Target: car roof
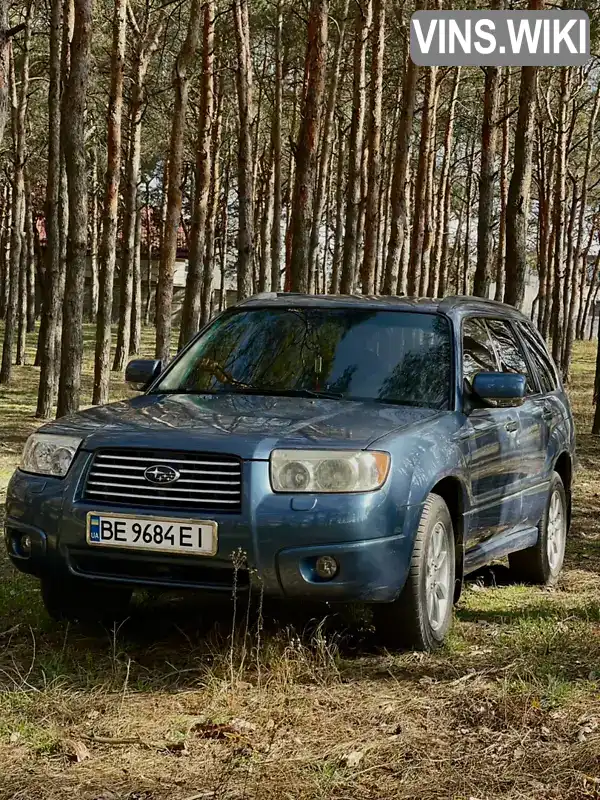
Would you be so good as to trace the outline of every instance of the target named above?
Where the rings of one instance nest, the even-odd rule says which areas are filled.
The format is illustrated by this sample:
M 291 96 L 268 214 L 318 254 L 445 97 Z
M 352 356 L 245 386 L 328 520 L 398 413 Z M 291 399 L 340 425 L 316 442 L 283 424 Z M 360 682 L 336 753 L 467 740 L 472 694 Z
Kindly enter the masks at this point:
M 449 316 L 461 316 L 479 313 L 529 321 L 526 317 L 514 307 L 503 303 L 472 296 L 451 296 L 443 298 L 415 297 L 380 295 L 315 295 L 292 293 L 261 293 L 240 301 L 236 306 L 251 307 L 277 307 L 362 308 L 372 310 L 406 310 L 445 314 Z

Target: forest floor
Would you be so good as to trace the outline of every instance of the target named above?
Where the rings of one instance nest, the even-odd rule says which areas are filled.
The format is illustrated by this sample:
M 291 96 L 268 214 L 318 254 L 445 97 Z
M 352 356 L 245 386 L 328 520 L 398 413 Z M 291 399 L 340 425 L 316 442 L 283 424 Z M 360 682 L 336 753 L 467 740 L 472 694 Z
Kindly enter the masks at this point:
M 502 564 L 471 579 L 457 608 L 454 628 L 447 646 L 436 655 L 379 653 L 374 647 L 367 621 L 359 615 L 339 614 L 320 625 L 306 613 L 253 614 L 234 625 L 231 610 L 204 606 L 195 599 L 138 599 L 129 621 L 117 630 L 86 630 L 49 621 L 42 608 L 36 581 L 15 572 L 0 553 L 0 800 L 195 800 L 257 798 L 415 799 L 452 798 L 466 800 L 600 798 L 600 440 L 589 435 L 595 346 L 579 344 L 575 354 L 571 397 L 577 417 L 580 464 L 574 494 L 574 516 L 564 575 L 555 591 L 510 585 Z M 36 368 L 16 367 L 13 388 L 0 394 L 0 503 L 27 434 L 35 429 Z M 89 358 L 84 379 L 84 398 L 91 395 L 92 329 L 85 331 Z M 126 395 L 124 384 L 117 384 L 114 396 Z

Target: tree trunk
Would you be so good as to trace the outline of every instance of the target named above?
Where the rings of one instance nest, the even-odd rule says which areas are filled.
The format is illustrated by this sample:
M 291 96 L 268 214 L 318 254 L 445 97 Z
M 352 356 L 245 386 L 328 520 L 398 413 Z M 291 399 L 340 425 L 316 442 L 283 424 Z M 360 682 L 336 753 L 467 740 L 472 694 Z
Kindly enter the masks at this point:
M 448 274 L 453 269 L 453 278 L 452 280 L 453 294 L 461 294 L 460 277 L 461 241 L 465 211 L 467 207 L 466 197 L 461 206 L 456 227 L 452 249 L 449 260 L 449 267 Z
M 554 287 L 552 306 L 552 356 L 556 363 L 560 365 L 562 345 L 562 309 L 563 305 L 562 284 L 561 278 L 564 264 L 565 230 L 566 174 L 566 166 L 567 108 L 569 84 L 569 68 L 563 66 L 560 71 L 560 94 L 557 124 L 557 160 L 553 210 L 554 238 L 554 257 L 553 261 Z
M 278 0 L 277 7 L 275 49 L 275 71 L 274 104 L 271 137 L 273 160 L 273 225 L 271 233 L 271 290 L 275 292 L 279 291 L 282 253 L 282 241 L 281 230 L 283 209 L 282 203 L 282 113 L 283 71 L 282 37 L 283 0 Z
M 10 184 L 7 182 L 2 189 L 2 211 L 0 245 L 0 320 L 4 320 L 7 306 L 10 278 L 10 267 L 9 263 L 10 253 L 11 209 L 11 191 Z
M 307 293 L 309 289 L 309 253 L 316 177 L 318 133 L 319 122 L 325 87 L 325 77 L 328 31 L 328 0 L 313 0 L 308 26 L 308 38 L 306 56 L 306 91 L 301 117 L 299 136 L 296 152 L 296 169 L 292 208 L 291 232 L 292 237 L 291 252 L 291 271 L 292 291 Z
M 370 100 L 368 134 L 368 178 L 365 220 L 365 237 L 364 258 L 362 268 L 362 292 L 371 295 L 375 293 L 375 280 L 378 255 L 379 206 L 381 183 L 381 135 L 384 62 L 385 32 L 386 0 L 373 0 L 373 34 L 371 69 L 372 88 Z
M 134 249 L 133 274 L 133 288 L 131 322 L 131 334 L 129 338 L 129 355 L 134 355 L 139 354 L 141 346 L 142 304 L 141 250 L 142 216 L 142 209 L 138 208 L 136 214 L 135 244 Z
M 213 282 L 214 270 L 215 230 L 220 191 L 220 156 L 224 90 L 223 79 L 221 78 L 218 92 L 216 118 L 212 129 L 211 142 L 210 146 L 212 155 L 211 161 L 209 193 L 206 226 L 206 243 L 204 257 L 201 292 L 201 301 L 200 328 L 209 322 L 212 315 Z
M 26 345 L 28 321 L 28 305 L 29 301 L 28 280 L 30 261 L 31 229 L 31 187 L 27 168 L 24 174 L 24 226 L 21 250 L 19 281 L 18 320 L 17 349 L 15 363 L 19 365 L 26 365 Z
M 27 195 L 29 199 L 26 215 L 26 236 L 25 238 L 27 250 L 27 332 L 32 334 L 35 330 L 35 324 L 37 315 L 36 266 L 35 228 L 36 222 L 35 213 L 31 199 L 31 189 L 29 185 Z
M 589 262 L 589 251 L 596 231 L 596 227 L 592 225 L 588 246 L 584 252 L 582 259 L 581 270 L 578 287 L 577 314 L 574 329 L 575 338 L 581 341 L 584 337 L 584 317 L 587 279 Z
M 583 289 L 587 275 L 587 258 L 593 238 L 594 225 L 592 230 L 586 250 L 582 252 L 582 246 L 589 185 L 590 171 L 594 145 L 594 137 L 596 122 L 600 108 L 600 83 L 596 88 L 592 111 L 588 122 L 586 154 L 582 179 L 582 190 L 578 223 L 577 243 L 575 249 L 575 266 L 576 282 L 570 300 L 569 316 L 567 328 L 565 368 L 569 374 L 572 349 L 574 337 L 580 326 L 580 317 L 583 311 Z M 578 301 L 578 310 L 577 321 L 575 321 L 575 307 Z
M 318 182 L 314 205 L 309 256 L 309 274 L 313 275 L 317 265 L 321 225 L 326 199 L 325 184 L 330 173 L 332 158 L 332 144 L 334 136 L 334 119 L 338 95 L 338 91 L 348 14 L 349 0 L 344 0 L 338 37 L 328 92 L 327 105 L 321 138 L 321 148 L 319 160 Z
M 359 291 L 357 284 L 362 263 L 364 258 L 364 239 L 366 208 L 366 199 L 368 183 L 368 145 L 363 146 L 363 154 L 361 164 L 361 175 L 360 194 L 358 207 L 357 228 L 357 232 L 356 241 L 357 245 L 355 269 L 355 291 Z
M 440 89 L 440 84 L 436 82 L 431 115 L 430 136 L 427 151 L 427 167 L 424 204 L 425 209 L 423 245 L 421 257 L 419 292 L 420 296 L 433 295 L 433 286 L 435 282 L 435 275 L 430 275 L 430 266 L 433 235 L 435 224 L 435 205 L 433 200 L 435 191 L 434 186 L 437 151 L 437 111 Z
M 509 186 L 506 217 L 506 264 L 505 271 L 506 281 L 504 301 L 518 308 L 523 306 L 527 268 L 527 229 L 532 166 L 533 122 L 535 103 L 537 67 L 524 65 L 521 69 L 521 77 L 518 114 L 515 136 L 513 170 Z M 528 10 L 543 10 L 543 0 L 529 0 Z
M 46 267 L 42 284 L 43 308 L 35 364 L 41 366 L 36 417 L 50 418 L 57 388 L 57 375 L 59 367 L 59 356 L 56 349 L 61 316 L 62 294 L 61 230 L 60 221 L 61 153 L 61 115 L 62 89 L 61 78 L 63 23 L 63 0 L 51 0 L 50 23 L 48 117 L 49 122 L 48 139 L 48 160 L 45 215 L 46 233 Z
M 67 264 L 63 318 L 60 379 L 59 383 L 57 417 L 78 411 L 79 406 L 83 348 L 83 306 L 87 251 L 88 213 L 85 115 L 92 33 L 92 0 L 75 0 L 75 20 L 71 51 L 70 73 L 64 96 L 63 119 L 70 121 L 62 133 L 64 138 L 68 186 L 69 218 L 67 253 Z
M 19 273 L 18 313 L 17 318 L 17 342 L 15 364 L 20 366 L 25 365 L 27 314 L 27 262 L 28 254 L 26 244 L 26 234 L 24 230 L 21 249 Z M 26 225 L 27 212 L 25 210 L 25 223 Z
M 593 400 L 594 404 L 594 414 L 591 434 L 600 435 L 600 334 L 598 340 L 598 345 L 596 357 L 596 363 Z M 592 331 L 593 329 L 593 316 L 592 318 Z
M 539 230 L 539 248 L 540 252 L 539 269 L 540 288 L 538 314 L 538 326 L 544 337 L 548 338 L 549 333 L 553 285 L 552 259 L 554 238 L 552 206 L 553 188 L 555 180 L 556 152 L 556 131 L 553 123 L 549 139 L 545 141 L 542 130 L 538 129 L 538 155 L 539 167 L 538 184 L 540 225 Z
M 600 253 L 599 251 L 592 265 L 592 273 L 588 284 L 587 277 L 589 269 L 589 260 L 587 255 L 585 261 L 585 276 L 580 289 L 580 308 L 578 313 L 577 324 L 577 338 L 581 340 L 585 339 L 585 334 L 591 299 L 600 268 Z M 596 236 L 598 244 L 600 242 L 600 231 Z M 596 235 L 596 229 L 597 219 L 593 227 L 594 233 Z
M 581 339 L 585 339 L 587 322 L 590 316 L 590 311 L 593 304 L 593 300 L 598 284 L 598 277 L 600 273 L 600 250 L 599 250 L 594 261 L 590 283 L 586 297 L 582 324 Z M 592 327 L 593 325 L 593 316 L 592 318 Z M 600 233 L 599 235 L 599 243 L 600 241 Z
M 34 6 L 33 0 L 29 0 L 27 12 L 23 52 L 22 71 L 18 98 L 13 56 L 10 57 L 10 71 L 11 95 L 13 110 L 13 139 L 14 147 L 13 192 L 13 206 L 10 266 L 10 282 L 0 374 L 0 385 L 9 385 L 11 378 L 15 334 L 18 334 L 18 320 L 20 304 L 19 299 L 25 284 L 21 282 L 20 277 L 22 273 L 21 256 L 24 245 L 26 211 L 25 204 L 25 174 L 29 71 L 32 19 Z
M 448 238 L 448 229 L 451 198 L 451 188 L 449 180 L 452 151 L 455 115 L 461 71 L 460 67 L 455 68 L 444 138 L 444 153 L 437 196 L 436 221 L 435 237 L 431 264 L 430 289 L 428 293 L 432 296 L 444 296 L 447 283 L 447 273 L 446 268 L 442 273 L 442 254 L 444 237 Z
M 10 42 L 8 17 L 9 9 L 11 5 L 10 0 L 0 0 L 0 148 L 3 143 L 5 128 L 9 115 L 10 101 L 9 96 L 11 47 Z
M 341 268 L 344 228 L 344 209 L 343 205 L 344 197 L 344 179 L 345 145 L 343 118 L 340 114 L 339 122 L 338 137 L 336 191 L 335 199 L 336 217 L 334 236 L 334 247 L 332 259 L 332 271 L 330 289 L 331 294 L 338 294 L 340 290 Z
M 506 215 L 508 192 L 508 173 L 510 138 L 510 124 L 509 115 L 511 79 L 510 67 L 506 67 L 506 71 L 504 87 L 502 133 L 502 148 L 500 170 L 500 211 L 497 254 L 496 261 L 495 282 L 496 282 L 494 298 L 497 301 L 502 301 L 504 294 L 504 268 L 506 253 Z
M 147 257 L 146 266 L 146 293 L 143 318 L 145 327 L 150 324 L 150 308 L 152 296 L 152 260 L 153 256 L 152 235 L 152 224 L 153 210 L 150 204 L 150 182 L 147 178 L 146 185 L 146 197 L 145 210 L 146 232 Z
M 156 358 L 162 360 L 166 365 L 170 356 L 172 317 L 173 283 L 177 249 L 177 237 L 181 219 L 183 164 L 183 152 L 189 89 L 190 73 L 193 67 L 200 34 L 202 0 L 192 0 L 186 38 L 176 60 L 173 81 L 175 97 L 169 151 L 168 195 L 163 245 L 161 250 L 156 301 Z
M 451 263 L 449 260 L 450 236 L 450 205 L 451 197 L 452 175 L 449 175 L 448 184 L 446 190 L 446 198 L 444 202 L 443 218 L 444 226 L 440 248 L 439 285 L 435 295 L 442 298 L 445 297 L 449 290 L 450 280 L 449 267 Z
M 164 160 L 161 191 L 160 217 L 158 259 L 160 265 L 160 255 L 163 251 L 165 239 L 165 228 L 167 215 L 168 195 L 169 173 L 169 159 L 168 155 Z M 158 289 L 158 275 L 157 273 L 156 284 L 154 291 L 154 312 L 153 323 L 156 327 L 156 304 Z
M 410 222 L 407 210 L 407 223 L 403 230 L 403 237 L 401 245 L 401 251 L 399 273 L 396 294 L 400 296 L 407 296 L 408 275 L 409 265 L 411 229 L 409 223 Z M 404 190 L 405 198 L 405 209 L 411 209 L 414 195 L 414 181 L 412 177 L 412 142 L 409 148 L 407 178 Z
M 479 186 L 479 200 L 477 242 L 477 262 L 475 271 L 473 291 L 476 296 L 487 298 L 489 294 L 492 266 L 493 244 L 494 189 L 496 177 L 496 147 L 498 123 L 498 105 L 500 82 L 500 67 L 490 66 L 485 68 L 485 81 L 481 138 L 481 160 Z M 503 3 L 497 0 L 492 5 L 493 10 L 501 10 Z
M 589 333 L 588 337 L 589 341 L 592 341 L 594 333 L 594 321 L 596 317 L 597 303 L 598 294 L 600 290 L 600 284 L 597 284 L 594 289 L 592 303 L 592 310 L 590 322 Z M 597 331 L 597 335 L 600 340 L 600 331 Z
M 220 252 L 219 251 L 220 280 L 219 313 L 227 309 L 226 286 L 227 251 L 228 247 L 228 223 L 229 219 L 228 210 L 228 201 L 230 189 L 230 147 L 228 147 L 225 160 L 224 179 L 219 226 Z
M 90 224 L 90 255 L 91 277 L 91 293 L 90 322 L 96 321 L 98 311 L 99 289 L 98 262 L 98 227 L 99 213 L 98 190 L 98 162 L 97 147 L 95 144 L 91 149 L 91 155 L 92 163 L 91 168 L 92 180 L 90 204 L 91 217 Z
M 342 294 L 351 294 L 355 291 L 358 244 L 358 219 L 361 196 L 361 183 L 363 158 L 366 81 L 365 67 L 367 42 L 369 34 L 371 11 L 371 0 L 357 0 L 357 9 L 355 21 L 355 32 L 353 78 L 353 103 L 349 141 L 349 153 L 345 229 L 342 256 L 340 290 Z
M 571 357 L 572 343 L 573 339 L 569 342 L 569 325 L 572 330 L 572 316 L 577 290 L 577 264 L 576 239 L 574 231 L 578 205 L 580 199 L 578 195 L 578 182 L 571 174 L 572 189 L 571 208 L 566 236 L 567 247 L 566 252 L 566 266 L 563 287 L 562 318 L 561 322 L 563 333 L 561 348 L 561 357 L 560 366 L 565 386 L 569 381 L 569 373 Z
M 457 266 L 457 290 L 463 295 L 469 295 L 469 290 L 470 278 L 469 274 L 470 270 L 471 219 L 473 179 L 475 166 L 474 162 L 475 142 L 475 136 L 472 136 L 470 152 L 467 162 L 467 171 L 465 201 L 465 220 L 466 218 L 464 248 L 461 260 L 461 255 L 459 252 L 459 263 L 462 259 L 462 274 L 460 278 L 458 276 L 459 266 Z
M 320 272 L 321 278 L 321 285 L 316 288 L 317 293 L 327 294 L 327 290 L 328 280 L 327 282 L 328 266 L 329 248 L 331 225 L 332 193 L 333 181 L 333 177 L 331 169 L 329 169 L 325 190 L 326 197 L 325 216 L 325 238 Z
M 62 359 L 62 334 L 64 303 L 67 268 L 67 242 L 69 227 L 69 189 L 67 185 L 66 149 L 66 138 L 61 126 L 60 153 L 60 175 L 58 195 L 59 230 L 59 257 L 58 292 L 60 299 L 57 323 L 55 327 L 54 350 L 54 356 L 57 372 L 53 402 L 56 403 L 58 398 L 58 388 L 60 367 Z M 75 0 L 65 0 L 63 19 L 60 74 L 61 86 L 61 103 L 60 110 L 61 120 L 66 119 L 64 111 L 65 95 L 64 89 L 69 79 L 69 75 L 71 56 L 71 44 L 75 22 Z
M 211 131 L 214 109 L 214 21 L 215 7 L 214 0 L 207 0 L 204 6 L 202 74 L 199 115 L 199 122 L 196 152 L 195 195 L 191 226 L 188 270 L 183 308 L 179 344 L 181 348 L 198 332 L 201 316 L 201 297 L 203 278 L 203 269 L 207 232 L 206 228 L 209 198 L 212 156 L 211 155 Z
M 254 199 L 252 149 L 252 128 L 254 116 L 253 97 L 253 71 L 251 55 L 250 32 L 248 14 L 248 0 L 233 0 L 237 61 L 236 79 L 239 114 L 238 173 L 238 252 L 237 287 L 238 301 L 252 294 L 254 243 L 253 237 L 254 225 Z
M 270 290 L 272 260 L 271 259 L 271 244 L 273 220 L 273 200 L 274 170 L 272 146 L 265 146 L 266 151 L 263 155 L 263 174 L 262 178 L 263 190 L 263 207 L 260 222 L 260 259 L 258 289 L 259 294 Z
M 413 220 L 411 236 L 408 282 L 408 295 L 416 295 L 419 291 L 421 280 L 421 268 L 425 223 L 425 217 L 427 210 L 425 203 L 426 185 L 428 175 L 429 155 L 432 115 L 433 114 L 437 67 L 431 67 L 426 69 L 423 107 L 421 122 L 418 163 L 415 181 L 413 208 Z
M 66 162 L 66 137 L 61 126 L 59 203 L 60 227 L 59 243 L 60 251 L 59 294 L 60 298 L 58 322 L 55 328 L 55 358 L 57 365 L 57 373 L 59 372 L 62 359 L 62 334 L 67 264 L 67 244 L 69 225 L 69 204 Z M 75 22 L 75 0 L 65 0 L 61 52 L 61 84 L 63 88 L 61 98 L 61 121 L 66 119 L 64 110 L 65 96 L 65 90 L 69 77 L 70 70 L 71 48 Z M 59 378 L 58 373 L 55 388 L 54 404 L 57 402 Z
M 402 94 L 402 109 L 399 122 L 392 183 L 390 233 L 383 286 L 383 293 L 390 295 L 396 293 L 398 285 L 405 283 L 404 279 L 399 275 L 403 243 L 408 226 L 408 209 L 406 203 L 406 187 L 410 165 L 409 157 L 413 123 L 417 81 L 419 70 L 407 53 L 406 66 Z M 415 10 L 419 10 L 424 6 L 420 0 L 416 3 Z
M 109 398 L 114 277 L 116 258 L 119 192 L 121 171 L 121 152 L 124 67 L 126 39 L 127 0 L 115 0 L 113 23 L 113 33 L 111 67 L 111 85 L 108 115 L 107 166 L 99 266 L 99 304 L 97 316 L 94 383 L 92 402 L 96 404 L 106 404 Z
M 384 176 L 382 181 L 381 204 L 382 214 L 381 223 L 382 227 L 380 245 L 380 261 L 376 283 L 376 292 L 381 294 L 385 275 L 385 262 L 389 238 L 390 212 L 394 154 L 394 133 L 397 129 L 398 123 L 398 117 L 402 96 L 402 80 L 394 99 L 393 112 L 385 131 L 386 148 L 383 161 L 384 169 Z
M 147 72 L 151 58 L 157 47 L 160 28 L 160 21 L 157 29 L 150 30 L 138 43 L 135 59 L 133 84 L 129 116 L 129 149 L 124 192 L 123 251 L 120 274 L 120 287 L 119 320 L 116 347 L 112 371 L 122 372 L 131 347 L 130 338 L 132 323 L 132 309 L 136 247 L 135 243 L 138 207 L 142 144 L 142 119 L 144 103 L 144 89 Z

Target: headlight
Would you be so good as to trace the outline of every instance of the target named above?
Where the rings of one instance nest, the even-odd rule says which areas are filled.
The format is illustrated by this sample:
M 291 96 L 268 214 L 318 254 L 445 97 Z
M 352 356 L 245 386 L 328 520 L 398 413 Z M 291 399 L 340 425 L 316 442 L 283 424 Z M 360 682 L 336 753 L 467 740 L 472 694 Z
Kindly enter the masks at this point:
M 67 473 L 82 440 L 76 437 L 40 433 L 31 435 L 26 442 L 20 465 L 21 469 L 28 472 L 59 477 L 64 477 Z
M 377 451 L 284 450 L 276 450 L 271 453 L 270 472 L 272 489 L 277 492 L 340 493 L 372 491 L 381 487 L 387 478 L 390 465 L 390 457 L 388 453 Z

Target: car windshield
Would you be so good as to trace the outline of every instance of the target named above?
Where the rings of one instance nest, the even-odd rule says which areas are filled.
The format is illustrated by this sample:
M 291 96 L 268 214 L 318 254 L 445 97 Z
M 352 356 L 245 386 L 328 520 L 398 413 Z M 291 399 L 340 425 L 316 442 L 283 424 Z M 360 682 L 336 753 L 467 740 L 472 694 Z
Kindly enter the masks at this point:
M 442 409 L 450 406 L 451 347 L 448 321 L 442 316 L 431 313 L 340 308 L 260 308 L 235 310 L 219 317 L 191 347 L 179 357 L 152 392 L 157 393 L 235 393 L 286 396 L 329 397 L 360 401 L 372 401 Z

